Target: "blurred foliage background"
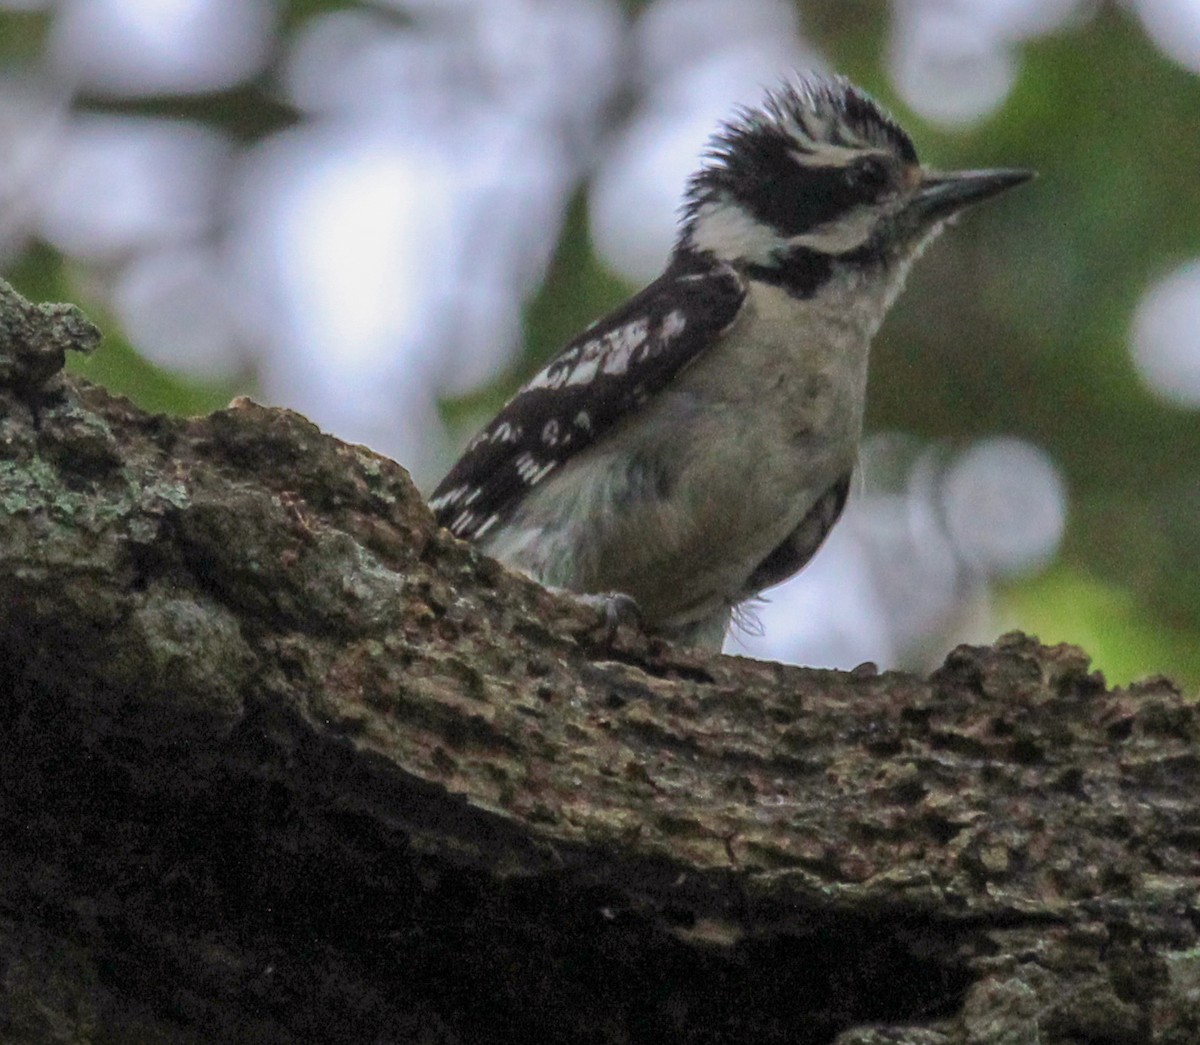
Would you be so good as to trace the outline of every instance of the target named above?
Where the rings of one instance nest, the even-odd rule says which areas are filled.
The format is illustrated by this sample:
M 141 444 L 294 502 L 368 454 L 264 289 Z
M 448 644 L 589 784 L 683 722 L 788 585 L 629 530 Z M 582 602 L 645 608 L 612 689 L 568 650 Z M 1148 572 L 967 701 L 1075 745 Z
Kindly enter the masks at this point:
M 842 71 L 892 108 L 929 164 L 946 167 L 1033 166 L 1038 181 L 971 214 L 943 236 L 919 263 L 874 349 L 863 480 L 841 529 L 807 572 L 760 608 L 763 629 L 734 637 L 728 649 L 814 663 L 930 665 L 956 640 L 987 640 L 1010 626 L 1085 646 L 1113 682 L 1163 672 L 1192 688 L 1200 684 L 1200 6 L 1193 0 L 840 0 L 411 0 L 0 0 L 0 272 L 29 298 L 79 301 L 107 332 L 103 350 L 74 368 L 154 411 L 206 413 L 241 391 L 302 410 L 332 431 L 394 455 L 428 488 L 476 426 L 561 343 L 656 272 L 667 252 L 681 185 L 717 121 L 796 68 Z

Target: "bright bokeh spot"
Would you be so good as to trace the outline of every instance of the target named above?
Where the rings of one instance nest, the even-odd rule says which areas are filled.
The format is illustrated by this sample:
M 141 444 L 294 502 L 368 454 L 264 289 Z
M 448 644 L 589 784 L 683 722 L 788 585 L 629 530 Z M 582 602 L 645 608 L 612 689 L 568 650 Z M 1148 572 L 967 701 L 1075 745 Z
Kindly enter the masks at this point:
M 1043 569 L 1056 555 L 1066 526 L 1067 500 L 1065 487 L 1053 460 L 1041 449 L 1025 441 L 1013 438 L 993 438 L 976 443 L 954 461 L 942 482 L 942 503 L 946 526 L 960 556 L 989 576 L 1012 576 Z
M 1186 407 L 1200 407 L 1200 259 L 1183 265 L 1152 285 L 1139 303 L 1133 319 L 1131 352 L 1133 361 L 1139 376 L 1148 388 L 1167 401 Z
M 950 127 L 971 125 L 996 111 L 1006 99 L 1017 77 L 1016 62 L 1009 45 L 963 8 L 917 4 L 902 8 L 894 23 L 888 58 L 889 72 L 898 92 L 907 104 L 928 121 Z
M 276 13 L 272 0 L 64 0 L 57 13 L 48 50 L 55 68 L 64 80 L 97 91 L 123 96 L 202 92 L 230 87 L 256 73 L 266 61 L 272 41 Z
M 1132 6 L 1139 17 L 1147 33 L 1159 48 L 1182 66 L 1194 72 L 1200 73 L 1200 4 L 1195 0 L 1132 0 Z
M 221 182 L 228 174 L 230 143 L 217 131 L 198 123 L 154 118 L 83 114 L 73 117 L 56 140 L 53 160 L 35 188 L 39 230 L 45 239 L 71 256 L 108 260 L 135 250 L 202 235 L 214 227 Z
M 773 589 L 747 608 L 749 627 L 734 626 L 724 648 L 729 653 L 817 667 L 848 669 L 868 660 L 887 665 L 896 663 L 897 652 L 875 583 L 869 552 L 849 524 L 834 529 L 822 550 L 797 579 Z
M 250 361 L 238 335 L 222 261 L 211 249 L 191 245 L 141 253 L 120 271 L 113 293 L 113 305 L 128 339 L 145 358 L 169 370 L 207 381 L 229 381 L 245 371 Z

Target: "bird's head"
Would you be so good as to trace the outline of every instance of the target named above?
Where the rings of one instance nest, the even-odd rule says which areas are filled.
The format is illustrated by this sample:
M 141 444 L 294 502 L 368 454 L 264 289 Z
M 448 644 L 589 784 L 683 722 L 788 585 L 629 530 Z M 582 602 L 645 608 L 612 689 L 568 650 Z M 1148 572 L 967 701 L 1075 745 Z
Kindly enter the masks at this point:
M 878 104 L 846 80 L 807 77 L 770 92 L 760 108 L 743 110 L 714 137 L 703 168 L 690 180 L 678 249 L 711 254 L 802 295 L 813 293 L 837 267 L 904 268 L 946 221 L 964 208 L 1029 179 L 1030 171 L 1011 169 L 940 172 L 921 166 L 909 135 Z

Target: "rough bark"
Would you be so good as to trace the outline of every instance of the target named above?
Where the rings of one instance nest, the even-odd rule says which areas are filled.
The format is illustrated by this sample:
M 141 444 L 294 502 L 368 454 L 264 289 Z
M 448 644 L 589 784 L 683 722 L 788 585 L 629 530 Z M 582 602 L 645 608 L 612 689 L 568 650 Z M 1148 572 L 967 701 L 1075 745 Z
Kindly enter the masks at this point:
M 623 633 L 609 646 L 592 611 L 547 593 L 437 530 L 401 466 L 326 436 L 297 414 L 242 402 L 202 420 L 154 416 L 60 371 L 65 348 L 91 349 L 98 335 L 72 308 L 31 306 L 3 287 L 0 296 L 0 1038 L 6 1042 L 196 1043 L 201 1042 L 735 1042 L 858 1045 L 1193 1045 L 1200 1040 L 1200 752 L 1196 711 L 1165 679 L 1109 691 L 1079 650 L 1008 635 L 991 648 L 958 648 L 929 680 L 898 673 L 815 671 L 703 654 Z

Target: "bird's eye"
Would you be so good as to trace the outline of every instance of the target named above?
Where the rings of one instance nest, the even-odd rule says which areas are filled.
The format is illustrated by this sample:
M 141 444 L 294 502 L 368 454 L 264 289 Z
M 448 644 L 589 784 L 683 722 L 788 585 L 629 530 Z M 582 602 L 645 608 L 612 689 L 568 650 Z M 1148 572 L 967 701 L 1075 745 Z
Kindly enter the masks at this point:
M 890 184 L 890 177 L 888 169 L 884 162 L 871 156 L 861 160 L 847 170 L 846 175 L 849 184 L 856 192 L 873 195 L 881 192 Z

